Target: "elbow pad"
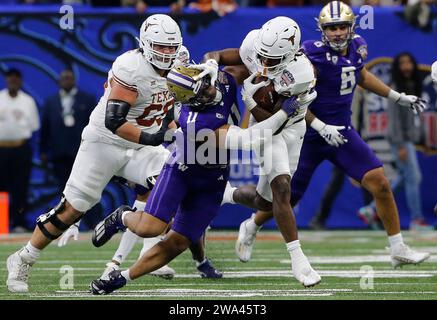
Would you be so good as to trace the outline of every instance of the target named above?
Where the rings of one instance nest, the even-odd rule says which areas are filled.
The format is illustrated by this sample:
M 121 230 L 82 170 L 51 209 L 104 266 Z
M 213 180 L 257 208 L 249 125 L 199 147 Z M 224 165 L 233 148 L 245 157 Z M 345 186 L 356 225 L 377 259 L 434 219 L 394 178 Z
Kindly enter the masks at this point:
M 113 133 L 115 133 L 118 128 L 126 122 L 127 122 L 126 117 L 130 108 L 130 104 L 124 101 L 112 99 L 107 102 L 105 118 L 105 127 Z

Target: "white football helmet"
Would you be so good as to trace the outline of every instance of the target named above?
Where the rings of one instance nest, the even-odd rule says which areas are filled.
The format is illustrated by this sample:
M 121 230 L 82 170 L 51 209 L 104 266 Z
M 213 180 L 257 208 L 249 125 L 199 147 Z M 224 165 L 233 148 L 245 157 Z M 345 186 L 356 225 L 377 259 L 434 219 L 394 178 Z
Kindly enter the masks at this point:
M 154 14 L 147 18 L 143 23 L 140 30 L 139 45 L 148 61 L 159 69 L 165 70 L 169 70 L 173 67 L 182 43 L 182 36 L 178 25 L 170 16 L 162 14 Z M 157 51 L 155 47 L 157 45 L 175 47 L 175 51 L 171 53 L 164 53 Z
M 285 69 L 289 62 L 290 62 L 294 59 L 295 55 L 300 49 L 301 35 L 300 29 L 297 23 L 288 17 L 280 16 L 266 22 L 259 31 L 257 37 L 254 42 L 254 49 L 256 53 L 255 61 L 258 67 L 258 71 L 265 76 L 272 78 Z M 270 66 L 263 63 L 263 59 L 278 60 L 275 64 Z

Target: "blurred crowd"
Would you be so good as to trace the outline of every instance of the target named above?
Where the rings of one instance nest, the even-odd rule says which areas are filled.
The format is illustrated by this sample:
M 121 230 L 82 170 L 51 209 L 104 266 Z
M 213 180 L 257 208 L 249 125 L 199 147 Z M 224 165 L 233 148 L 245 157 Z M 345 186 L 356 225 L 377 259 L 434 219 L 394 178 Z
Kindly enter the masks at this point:
M 126 7 L 134 7 L 136 11 L 142 13 L 146 12 L 149 7 L 169 7 L 171 12 L 175 14 L 180 13 L 183 8 L 186 7 L 197 9 L 202 12 L 206 12 L 215 11 L 221 16 L 231 12 L 240 7 L 272 7 L 297 6 L 326 5 L 330 0 L 5 0 L 6 3 L 13 4 L 64 4 L 115 7 L 119 6 Z M 378 6 L 397 6 L 401 5 L 405 6 L 405 18 L 411 23 L 421 28 L 425 28 L 429 27 L 431 12 L 431 6 L 436 4 L 437 0 L 344 0 L 344 2 L 352 6 L 370 5 L 375 7 Z
M 330 0 L 3 0 L 2 4 L 8 4 L 15 5 L 19 4 L 38 5 L 62 4 L 77 5 L 86 5 L 94 7 L 132 7 L 139 13 L 146 13 L 149 7 L 168 7 L 171 14 L 180 14 L 185 7 L 191 8 L 197 10 L 202 13 L 214 12 L 220 16 L 223 16 L 234 11 L 239 7 L 267 7 L 269 8 L 291 6 L 319 6 L 327 4 Z M 432 12 L 433 7 L 437 6 L 437 0 L 344 0 L 343 2 L 355 7 L 366 5 L 370 5 L 374 7 L 383 6 L 404 6 L 404 18 L 412 25 L 423 30 L 428 31 L 437 28 L 437 14 Z

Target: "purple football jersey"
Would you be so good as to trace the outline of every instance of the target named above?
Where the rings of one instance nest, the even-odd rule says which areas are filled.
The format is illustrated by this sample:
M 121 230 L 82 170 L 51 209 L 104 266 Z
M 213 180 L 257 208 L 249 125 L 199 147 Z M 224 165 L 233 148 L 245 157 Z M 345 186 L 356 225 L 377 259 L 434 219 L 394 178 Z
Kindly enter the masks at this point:
M 302 46 L 303 50 L 316 69 L 317 77 L 317 81 L 315 89 L 318 94 L 317 98 L 309 107 L 316 117 L 328 124 L 350 126 L 351 124 L 351 106 L 354 90 L 360 79 L 360 72 L 364 66 L 364 63 L 367 56 L 367 45 L 364 39 L 360 36 L 356 35 L 349 45 L 347 54 L 343 56 L 326 45 L 321 41 L 309 40 L 304 42 Z M 317 135 L 317 132 L 311 128 L 308 128 L 306 137 Z
M 171 158 L 164 166 L 150 195 L 146 205 L 145 211 L 157 218 L 168 223 L 174 216 L 174 222 L 171 229 L 187 238 L 194 243 L 197 242 L 213 219 L 218 213 L 229 176 L 228 155 L 224 149 L 224 164 L 217 166 L 216 156 L 211 162 L 203 163 L 196 157 L 197 150 L 203 143 L 192 143 L 193 134 L 201 133 L 202 129 L 207 129 L 211 132 L 225 124 L 238 124 L 240 118 L 237 103 L 235 82 L 229 74 L 219 71 L 218 85 L 222 94 L 222 101 L 216 105 L 207 107 L 202 111 L 197 111 L 187 105 L 182 106 L 179 121 L 180 127 Z M 193 155 L 193 159 L 188 158 Z

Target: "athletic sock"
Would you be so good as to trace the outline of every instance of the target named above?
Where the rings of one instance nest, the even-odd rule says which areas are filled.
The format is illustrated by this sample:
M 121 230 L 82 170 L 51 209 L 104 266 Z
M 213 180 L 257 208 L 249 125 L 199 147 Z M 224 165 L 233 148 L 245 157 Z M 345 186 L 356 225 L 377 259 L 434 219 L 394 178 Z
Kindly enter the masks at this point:
M 255 233 L 263 226 L 258 226 L 255 222 L 255 214 L 252 214 L 251 218 L 246 222 L 246 226 L 247 230 L 251 233 Z
M 143 246 L 139 256 L 139 260 L 143 255 L 143 254 L 151 248 L 160 241 L 161 241 L 161 237 L 159 235 L 158 237 L 146 238 L 143 239 Z
M 129 269 L 125 270 L 121 272 L 121 276 L 122 276 L 126 279 L 127 283 L 129 281 L 131 281 L 131 279 L 129 275 Z
M 41 250 L 33 246 L 30 242 L 30 241 L 22 248 L 24 249 L 20 252 L 20 256 L 26 260 L 28 262 L 33 262 L 39 258 L 41 251 Z
M 403 238 L 401 233 L 396 234 L 391 236 L 388 236 L 389 243 L 390 245 L 391 250 L 399 245 L 403 244 Z
M 124 261 L 135 245 L 140 237 L 135 234 L 128 229 L 126 229 L 122 236 L 119 246 L 112 259 L 113 261 L 117 261 L 120 264 Z
M 287 243 L 286 244 L 287 250 L 290 254 L 291 258 L 295 261 L 304 258 L 306 259 L 306 257 L 303 252 L 300 245 L 300 241 L 298 240 L 297 240 Z

